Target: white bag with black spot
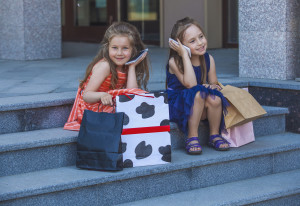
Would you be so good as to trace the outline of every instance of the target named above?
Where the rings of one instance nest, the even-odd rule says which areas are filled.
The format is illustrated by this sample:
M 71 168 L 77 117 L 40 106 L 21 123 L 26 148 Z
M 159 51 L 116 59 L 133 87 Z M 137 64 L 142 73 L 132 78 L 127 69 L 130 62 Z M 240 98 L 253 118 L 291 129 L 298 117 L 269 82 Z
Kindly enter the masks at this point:
M 156 93 L 150 93 L 139 95 L 122 95 L 116 97 L 116 112 L 124 112 L 123 131 L 121 137 L 122 141 L 123 161 L 124 168 L 150 165 L 163 164 L 171 162 L 171 145 L 169 119 L 169 111 L 167 99 L 167 94 L 162 92 L 158 92 Z

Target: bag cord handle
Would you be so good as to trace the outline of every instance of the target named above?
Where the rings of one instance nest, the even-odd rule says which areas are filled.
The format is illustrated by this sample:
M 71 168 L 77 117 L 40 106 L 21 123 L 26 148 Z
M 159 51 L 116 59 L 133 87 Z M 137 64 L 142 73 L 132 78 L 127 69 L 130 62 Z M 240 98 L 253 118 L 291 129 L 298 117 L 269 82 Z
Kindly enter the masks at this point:
M 221 83 L 219 82 L 217 83 L 221 88 L 222 90 L 224 87 L 225 86 Z
M 103 112 L 103 103 L 102 105 L 101 102 L 100 100 L 98 107 L 98 111 L 96 112 L 99 112 L 100 107 L 100 103 L 102 106 L 101 108 L 101 112 Z M 116 111 L 116 104 L 114 100 L 113 102 L 113 106 L 112 104 L 113 110 L 115 113 Z

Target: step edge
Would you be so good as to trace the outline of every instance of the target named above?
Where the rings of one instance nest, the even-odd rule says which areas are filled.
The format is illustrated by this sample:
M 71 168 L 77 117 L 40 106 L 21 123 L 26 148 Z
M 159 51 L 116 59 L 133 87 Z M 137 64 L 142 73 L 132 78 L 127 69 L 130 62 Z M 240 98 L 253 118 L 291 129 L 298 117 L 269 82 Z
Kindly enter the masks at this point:
M 64 92 L 62 93 L 54 93 L 35 95 L 27 96 L 9 97 L 5 98 L 1 98 L 0 108 L 0 112 L 12 111 L 19 110 L 29 109 L 40 108 L 56 106 L 69 105 L 74 103 L 76 93 L 74 92 Z M 270 110 L 274 113 L 279 114 L 287 114 L 289 113 L 288 108 L 283 107 L 261 106 L 266 110 Z
M 73 104 L 74 102 L 76 93 L 74 92 L 63 92 L 61 93 L 52 93 L 35 95 L 11 97 L 1 98 L 0 108 L 0 112 L 29 109 L 39 108 L 46 107 L 59 106 Z
M 193 161 L 186 163 L 174 163 L 170 164 L 156 165 L 150 168 L 146 167 L 138 171 L 129 170 L 124 173 L 119 174 L 117 177 L 111 174 L 110 174 L 103 179 L 102 177 L 95 177 L 88 180 L 84 180 L 70 181 L 64 183 L 58 184 L 54 186 L 49 184 L 37 190 L 33 188 L 24 192 L 23 190 L 16 193 L 4 193 L 0 194 L 0 201 L 3 201 L 11 199 L 18 198 L 26 197 L 61 191 L 100 184 L 104 184 L 110 182 L 120 181 L 128 179 L 132 179 L 144 176 L 164 173 L 196 167 L 200 167 L 203 166 L 234 161 L 249 158 L 262 156 L 291 151 L 300 149 L 300 145 L 294 145 L 292 144 L 288 146 L 295 146 L 292 148 L 285 146 L 287 145 L 281 146 L 283 148 L 276 147 L 277 149 L 275 153 L 273 149 L 268 149 L 260 148 L 263 152 L 259 154 L 256 151 L 260 149 L 256 149 L 250 152 L 246 152 L 241 155 L 231 154 L 227 159 L 218 157 L 209 159 L 205 161 L 201 160 Z M 70 166 L 66 167 L 51 169 L 48 170 L 64 169 L 62 168 L 78 169 L 74 166 Z M 12 176 L 25 175 L 25 174 L 18 174 Z M 38 171 L 32 173 L 38 173 Z
M 274 191 L 264 191 L 264 193 L 255 194 L 251 194 L 247 197 L 243 196 L 242 197 L 238 196 L 229 196 L 233 198 L 228 200 L 224 200 L 219 204 L 213 204 L 216 205 L 246 205 L 275 199 L 300 194 L 300 187 L 297 183 L 293 185 L 288 185 L 288 188 L 278 188 Z M 290 175 L 295 176 L 300 176 L 300 168 L 295 170 L 287 171 L 288 172 L 276 173 L 267 175 L 253 178 L 247 179 L 226 183 L 222 185 L 217 185 L 209 186 L 208 188 L 219 187 L 224 187 L 228 186 L 232 188 L 238 186 L 234 184 L 249 184 L 249 182 L 249 181 L 253 181 L 250 184 L 254 184 L 258 181 L 260 182 L 266 178 L 277 178 L 283 175 L 288 176 Z M 159 202 L 164 196 L 158 196 L 156 197 L 143 199 L 125 203 L 118 204 L 115 206 L 128 206 L 131 202 L 134 206 L 138 205 L 142 205 L 147 199 L 151 205 L 152 201 Z M 193 190 L 180 192 L 166 195 L 165 194 L 165 198 L 170 199 L 171 194 L 173 199 L 175 195 L 181 195 L 192 191 L 197 193 L 201 193 L 201 191 L 207 189 L 205 188 L 200 188 Z M 164 203 L 167 200 L 163 200 Z M 152 199 L 157 199 L 155 200 Z
M 76 143 L 77 142 L 78 132 L 73 131 L 63 130 L 63 128 L 51 128 L 49 129 L 37 130 L 29 131 L 14 133 L 9 133 L 0 135 L 1 138 L 7 138 L 9 139 L 11 135 L 13 137 L 9 140 L 16 140 L 11 142 L 5 143 L 0 145 L 0 153 L 8 152 L 12 152 L 20 150 L 26 150 L 38 148 L 43 147 L 47 147 L 56 145 L 60 145 L 72 143 Z M 28 136 L 31 134 L 35 134 L 33 133 L 38 133 L 36 138 L 32 139 L 27 139 L 27 137 L 22 137 L 22 135 Z M 47 135 L 50 131 L 54 131 L 54 137 L 52 136 L 49 137 Z M 19 133 L 20 137 L 16 137 Z M 57 132 L 61 134 L 58 136 Z M 47 136 L 47 137 L 43 138 L 41 137 L 46 136 Z M 18 139 L 20 140 L 18 143 Z
M 266 111 L 268 113 L 263 116 L 269 116 L 282 115 L 289 114 L 289 109 L 286 107 L 280 107 L 268 106 L 262 105 L 262 106 Z
M 32 140 L 24 141 L 24 138 L 21 137 L 19 138 L 21 142 L 8 143 L 0 145 L 0 153 L 3 152 L 7 152 L 19 150 L 30 149 L 41 147 L 45 147 L 60 144 L 72 143 L 76 143 L 78 135 L 77 131 L 64 130 L 61 126 L 57 128 L 53 128 L 37 130 L 28 131 L 13 133 L 0 134 L 0 139 L 2 138 L 6 138 L 10 139 L 11 135 L 14 139 L 15 137 L 14 136 L 19 134 L 20 136 L 25 135 L 37 133 L 43 133 L 43 132 L 47 133 L 50 131 L 57 131 L 61 132 L 63 137 L 62 138 L 52 137 L 41 139 L 37 139 L 39 138 Z M 170 131 L 179 130 L 178 125 L 174 122 L 170 122 Z M 202 122 L 201 124 L 200 122 L 199 127 L 204 126 Z M 71 133 L 67 135 L 62 133 L 67 133 L 65 132 L 69 132 Z
M 267 197 L 263 196 L 251 197 L 242 199 L 229 202 L 224 203 L 230 205 L 234 204 L 238 204 L 238 203 L 242 205 L 259 203 L 262 202 L 266 201 L 280 198 L 285 197 L 291 196 L 293 195 L 300 194 L 300 187 L 293 187 L 288 190 L 282 190 L 271 193 L 270 194 L 269 192 Z
M 270 80 L 266 81 L 261 79 L 252 79 L 248 81 L 249 88 L 250 87 L 256 87 L 269 88 L 276 89 L 289 90 L 293 90 L 300 91 L 300 84 L 297 82 L 287 82 L 283 80 L 283 81 L 274 80 Z

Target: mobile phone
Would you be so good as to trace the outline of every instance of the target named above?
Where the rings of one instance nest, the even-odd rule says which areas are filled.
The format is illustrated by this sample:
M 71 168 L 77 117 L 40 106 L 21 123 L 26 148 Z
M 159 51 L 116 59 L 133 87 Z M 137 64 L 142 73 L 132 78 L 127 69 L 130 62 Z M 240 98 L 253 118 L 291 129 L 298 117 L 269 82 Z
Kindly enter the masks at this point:
M 182 46 L 188 51 L 189 57 L 191 57 L 191 53 L 190 48 L 184 45 Z M 169 38 L 169 43 L 171 41 L 178 45 L 179 45 L 179 43 L 173 39 L 171 38 Z
M 144 53 L 148 51 L 148 48 L 145 49 L 139 52 L 140 53 L 129 60 L 129 61 L 125 63 L 125 65 L 129 65 L 136 62 L 137 61 L 142 57 Z

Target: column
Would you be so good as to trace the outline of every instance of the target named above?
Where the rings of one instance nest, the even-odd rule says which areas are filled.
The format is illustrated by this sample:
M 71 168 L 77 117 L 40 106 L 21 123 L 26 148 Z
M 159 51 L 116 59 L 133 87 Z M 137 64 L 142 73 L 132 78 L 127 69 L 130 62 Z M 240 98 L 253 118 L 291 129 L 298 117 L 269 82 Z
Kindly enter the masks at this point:
M 281 80 L 294 79 L 300 74 L 299 68 L 300 64 L 300 0 L 239 0 L 239 76 L 242 77 L 272 79 L 277 79 Z
M 61 0 L 6 0 L 0 2 L 0 59 L 25 60 L 49 59 L 54 58 L 61 58 Z

